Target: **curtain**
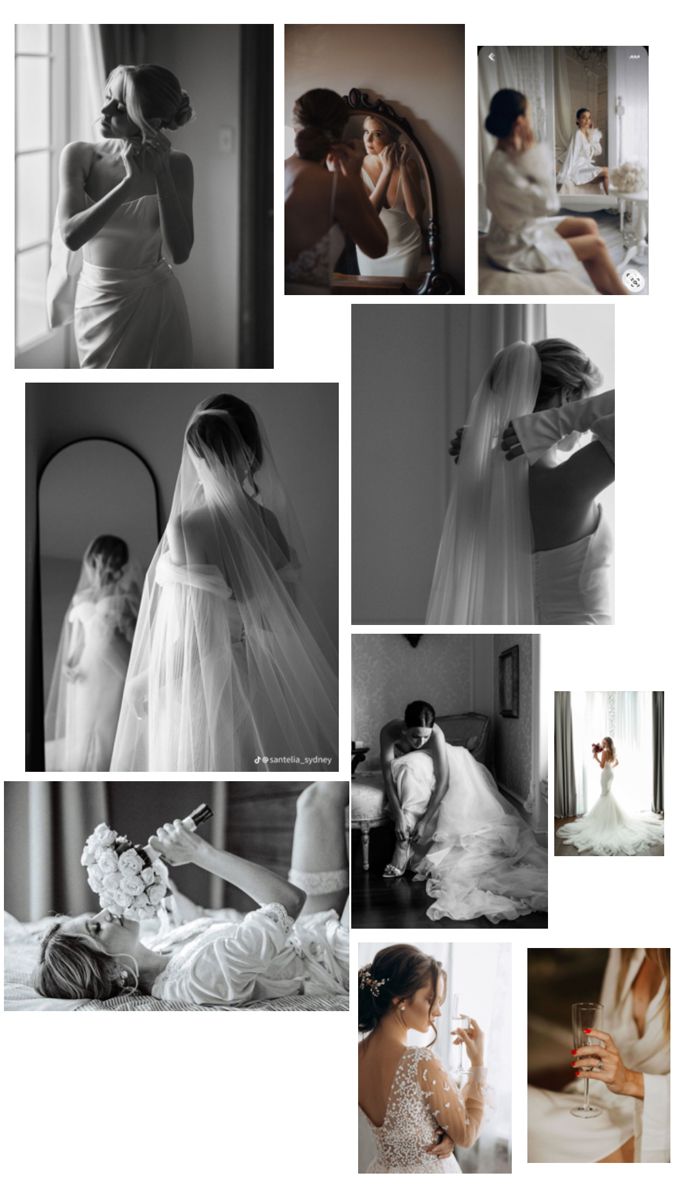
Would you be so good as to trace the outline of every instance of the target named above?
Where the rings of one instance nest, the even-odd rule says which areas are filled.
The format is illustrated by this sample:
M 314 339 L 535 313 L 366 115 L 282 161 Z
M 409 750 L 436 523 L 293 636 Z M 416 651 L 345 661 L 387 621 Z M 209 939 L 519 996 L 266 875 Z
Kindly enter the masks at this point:
M 75 914 L 95 909 L 96 898 L 89 888 L 80 861 L 83 844 L 96 825 L 103 821 L 143 845 L 161 823 L 185 816 L 200 803 L 207 802 L 215 814 L 204 831 L 206 838 L 219 848 L 225 848 L 227 829 L 227 785 L 220 780 L 209 785 L 179 782 L 120 783 L 108 781 L 40 781 L 5 785 L 5 906 L 18 920 L 36 920 L 50 913 Z M 192 867 L 182 867 L 176 874 L 177 886 L 198 903 L 215 908 L 224 906 L 225 882 Z
M 273 215 L 272 192 L 273 157 L 273 30 L 271 25 L 241 25 L 241 90 L 240 183 L 241 191 L 240 214 L 240 258 L 239 265 L 240 287 L 239 367 L 273 367 Z
M 555 786 L 554 804 L 556 817 L 570 817 L 577 816 L 577 801 L 571 692 L 555 692 L 554 730 Z
M 649 154 L 649 113 L 648 109 L 649 81 L 649 55 L 646 47 L 608 47 L 608 164 L 610 168 L 627 161 L 639 161 L 647 171 Z M 616 112 L 619 102 L 624 111 L 622 115 Z
M 439 449 L 443 456 L 445 479 L 445 503 L 447 504 L 453 464 L 447 452 L 447 447 L 457 428 L 465 423 L 471 402 L 482 377 L 496 354 L 506 346 L 516 341 L 532 342 L 547 337 L 547 310 L 545 304 L 516 304 L 445 306 L 447 381 L 447 416 L 446 439 Z
M 537 141 L 544 143 L 550 149 L 551 171 L 555 171 L 555 133 L 553 115 L 555 108 L 553 58 L 553 50 L 549 47 L 500 47 L 493 49 L 483 48 L 479 57 L 479 231 L 486 232 L 489 226 L 489 218 L 485 200 L 485 173 L 488 161 L 496 144 L 496 139 L 485 130 L 485 121 L 492 96 L 501 88 L 511 88 L 522 92 L 530 102 L 532 123 Z M 492 62 L 488 56 L 491 52 L 495 56 Z
M 664 692 L 652 692 L 652 699 L 653 767 L 653 798 L 652 809 L 655 813 L 664 814 L 664 740 L 665 736 L 664 717 Z
M 98 29 L 106 78 L 117 65 L 137 65 L 145 62 L 147 57 L 147 25 L 119 25 L 98 25 Z
M 577 816 L 593 807 L 600 794 L 599 769 L 592 756 L 591 745 L 610 735 L 615 742 L 619 765 L 616 771 L 613 789 L 617 799 L 629 814 L 636 815 L 652 808 L 654 791 L 652 692 L 592 692 L 588 693 L 573 693 L 572 698 L 577 797 Z
M 571 93 L 568 68 L 567 51 L 565 47 L 555 47 L 554 52 L 555 120 L 556 169 L 559 169 L 570 142 L 576 130 L 576 124 Z

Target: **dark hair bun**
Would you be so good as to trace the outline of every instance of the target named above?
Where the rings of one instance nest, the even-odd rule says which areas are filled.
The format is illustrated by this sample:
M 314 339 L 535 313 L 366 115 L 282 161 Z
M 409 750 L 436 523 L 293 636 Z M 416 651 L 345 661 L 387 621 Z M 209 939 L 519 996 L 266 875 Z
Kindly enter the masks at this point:
M 444 978 L 440 963 L 414 946 L 407 944 L 398 944 L 385 947 L 376 954 L 371 964 L 361 968 L 358 973 L 358 1028 L 361 1033 L 371 1033 L 390 1009 L 394 998 L 409 999 L 417 990 L 432 982 L 436 995 L 440 978 Z
M 494 136 L 500 138 L 508 136 L 517 118 L 525 114 L 527 103 L 527 99 L 525 95 L 513 89 L 506 88 L 498 91 L 492 98 L 489 112 L 485 120 L 485 129 Z
M 332 143 L 340 138 L 350 114 L 350 110 L 346 100 L 330 89 L 316 88 L 303 94 L 295 103 L 293 114 L 294 122 L 298 129 L 295 140 L 297 153 L 302 158 L 318 161 L 323 161 Z
M 194 113 L 188 93 L 182 90 L 181 97 L 172 120 L 166 124 L 168 128 L 174 130 L 189 122 L 193 117 Z
M 326 156 L 333 140 L 325 130 L 312 126 L 306 126 L 296 132 L 295 139 L 295 147 L 300 158 L 313 161 L 322 161 Z

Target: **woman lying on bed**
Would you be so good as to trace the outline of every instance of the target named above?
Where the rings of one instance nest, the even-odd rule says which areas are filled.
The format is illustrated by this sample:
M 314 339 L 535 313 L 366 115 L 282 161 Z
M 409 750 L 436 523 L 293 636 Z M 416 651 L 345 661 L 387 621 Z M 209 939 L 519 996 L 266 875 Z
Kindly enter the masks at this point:
M 344 827 L 347 784 L 315 783 L 306 788 L 298 799 L 289 882 L 261 866 L 214 847 L 179 822 L 163 825 L 149 843 L 172 867 L 192 863 L 240 888 L 260 906 L 238 920 L 235 914 L 213 914 L 184 921 L 199 910 L 174 891 L 160 917 L 160 930 L 110 915 L 107 911 L 60 920 L 44 937 L 35 985 L 40 995 L 57 998 L 106 1000 L 123 993 L 142 992 L 163 1000 L 205 1004 L 241 1002 L 302 994 L 346 994 L 348 990 L 348 930 L 338 919 L 347 899 L 348 877 Z

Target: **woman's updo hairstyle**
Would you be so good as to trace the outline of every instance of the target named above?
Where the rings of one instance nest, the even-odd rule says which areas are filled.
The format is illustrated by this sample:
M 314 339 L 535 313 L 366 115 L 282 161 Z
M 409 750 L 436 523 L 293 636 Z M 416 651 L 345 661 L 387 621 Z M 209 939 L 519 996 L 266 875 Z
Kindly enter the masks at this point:
M 166 68 L 153 64 L 142 64 L 137 66 L 120 65 L 113 69 L 107 81 L 109 86 L 114 78 L 121 73 L 123 77 L 123 97 L 129 116 L 147 139 L 157 132 L 152 122 L 160 121 L 159 129 L 176 130 L 191 120 L 194 114 L 188 93 L 182 89 L 176 76 Z
M 328 153 L 332 143 L 340 139 L 350 114 L 350 109 L 346 100 L 330 89 L 316 88 L 305 93 L 296 101 L 293 112 L 294 123 L 296 126 L 295 143 L 296 150 L 300 158 L 321 163 Z
M 42 942 L 39 964 L 33 978 L 34 987 L 41 996 L 70 1000 L 90 999 L 95 1000 L 108 1000 L 115 996 L 134 991 L 136 986 L 127 984 L 125 978 L 129 973 L 121 970 L 114 957 L 101 950 L 93 940 L 85 936 L 63 933 L 58 922 L 48 932 Z
M 85 551 L 85 562 L 99 586 L 105 586 L 118 582 L 129 560 L 129 552 L 127 543 L 122 539 L 113 535 L 100 535 L 95 537 Z
M 405 944 L 395 944 L 377 952 L 372 962 L 358 971 L 358 1026 L 360 1033 L 372 1032 L 391 1008 L 394 999 L 408 1000 L 421 988 L 430 985 L 433 989 L 433 998 L 430 1004 L 430 1013 L 438 992 L 439 980 L 445 976 L 440 963 L 413 945 Z
M 602 375 L 599 369 L 579 347 L 561 338 L 547 338 L 533 344 L 541 362 L 541 378 L 535 407 L 550 406 L 552 400 L 556 399 L 561 404 L 585 398 L 602 383 Z
M 503 138 L 509 135 L 515 122 L 519 116 L 525 115 L 527 104 L 527 97 L 522 93 L 513 89 L 506 88 L 498 91 L 492 97 L 488 114 L 485 120 L 485 128 L 489 133 L 498 138 Z
M 186 432 L 186 441 L 198 458 L 204 458 L 205 447 L 211 450 L 223 464 L 228 465 L 236 461 L 242 442 L 248 453 L 249 469 L 252 475 L 261 467 L 263 460 L 263 449 L 261 435 L 255 414 L 247 403 L 232 394 L 217 394 L 203 402 L 200 410 L 192 420 Z M 219 414 L 226 414 L 230 419 L 224 419 Z
M 435 711 L 432 705 L 426 701 L 419 700 L 409 703 L 405 709 L 404 718 L 406 728 L 429 728 L 433 727 L 436 717 Z

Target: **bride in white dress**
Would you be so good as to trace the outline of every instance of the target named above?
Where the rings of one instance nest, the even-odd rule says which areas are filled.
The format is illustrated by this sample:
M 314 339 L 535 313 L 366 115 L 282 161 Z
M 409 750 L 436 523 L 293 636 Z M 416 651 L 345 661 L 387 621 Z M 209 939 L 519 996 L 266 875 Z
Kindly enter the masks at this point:
M 564 159 L 558 174 L 558 183 L 562 192 L 573 192 L 577 190 L 600 190 L 608 193 L 609 172 L 607 167 L 598 167 L 593 160 L 602 154 L 602 132 L 594 126 L 590 109 L 580 108 L 576 114 L 577 128 L 570 142 Z
M 60 164 L 60 187 L 47 289 L 47 304 L 51 327 L 73 322 L 80 368 L 187 368 L 193 364 L 190 326 L 182 290 L 165 254 L 175 263 L 186 262 L 193 244 L 193 167 L 188 155 L 174 150 L 162 130 L 176 130 L 192 118 L 190 100 L 173 73 L 159 65 L 117 66 L 107 80 L 100 124 L 101 140 L 69 143 L 63 151 Z
M 100 535 L 91 542 L 85 551 L 79 580 L 64 620 L 45 712 L 45 745 L 46 769 L 60 771 L 105 771 L 109 769 L 140 600 L 142 579 L 139 569 L 130 559 L 126 541 L 111 535 Z
M 288 996 L 348 994 L 349 935 L 340 917 L 347 899 L 348 872 L 344 831 L 346 784 L 311 784 L 298 798 L 289 882 L 264 867 L 211 845 L 178 821 L 159 828 L 149 844 L 173 867 L 192 863 L 244 891 L 258 906 L 244 916 L 232 910 L 202 910 L 174 890 L 159 920 L 138 923 L 105 912 L 60 919 L 45 936 L 34 984 L 40 995 L 65 999 L 106 999 L 139 991 L 165 1001 L 193 1004 L 244 1003 Z
M 575 270 L 581 262 L 597 291 L 606 295 L 629 294 L 620 278 L 595 220 L 583 217 L 558 218 L 560 200 L 557 192 L 553 165 L 543 145 L 536 143 L 527 96 L 512 89 L 501 89 L 492 98 L 485 127 L 498 141 L 486 167 L 486 203 L 491 215 L 490 227 L 485 242 L 486 254 L 494 266 L 517 273 Z
M 393 945 L 377 952 L 372 963 L 358 971 L 358 1030 L 366 1036 L 359 1042 L 359 1110 L 375 1142 L 376 1154 L 366 1173 L 461 1173 L 453 1152 L 454 1146 L 471 1147 L 478 1137 L 484 1112 L 485 1068 L 483 1064 L 483 1034 L 475 1021 L 454 1033 L 454 1045 L 464 1045 L 471 1065 L 466 1085 L 459 1091 L 430 1046 L 418 1047 L 406 1045 L 409 1029 L 425 1034 L 433 1030 L 446 994 L 447 980 L 439 963 L 412 945 Z
M 563 841 L 576 847 L 579 851 L 599 855 L 634 855 L 664 841 L 664 829 L 661 820 L 656 816 L 631 817 L 624 812 L 612 791 L 615 769 L 620 765 L 612 737 L 605 737 L 601 745 L 592 747 L 593 758 L 600 768 L 601 794 L 588 813 L 574 821 L 560 827 L 556 835 Z
M 337 681 L 334 649 L 301 585 L 301 539 L 260 421 L 249 405 L 235 396 L 221 393 L 201 403 L 189 419 L 168 525 L 147 573 L 112 760 L 113 771 L 296 770 L 335 769 L 337 758 Z
M 374 260 L 357 248 L 358 273 L 363 276 L 391 276 L 402 277 L 414 283 L 418 279 L 423 242 L 420 226 L 425 206 L 419 167 L 406 142 L 400 142 L 398 130 L 379 117 L 369 116 L 364 119 L 363 137 L 366 154 L 361 171 L 361 177 L 369 194 L 370 202 L 386 230 L 388 238 L 388 249 L 385 255 Z
M 611 533 L 597 497 L 614 479 L 614 391 L 590 395 L 602 380 L 599 371 L 582 350 L 563 339 L 551 338 L 532 344 L 516 342 L 499 352 L 484 376 L 470 406 L 466 425 L 457 431 L 449 451 L 457 463 L 440 543 L 426 618 L 428 624 L 611 624 L 613 549 Z
M 528 1088 L 528 1161 L 533 1162 L 597 1163 L 614 1162 L 670 1162 L 670 1138 L 670 951 L 666 949 L 619 949 L 611 948 L 600 997 L 603 1008 L 603 1029 L 590 1031 L 600 1044 L 574 1049 L 572 1067 L 579 1077 L 561 1093 L 532 1087 Z M 603 1110 L 596 1118 L 580 1121 L 569 1114 L 587 1078 L 591 1081 L 591 1100 Z
M 385 877 L 402 876 L 411 860 L 416 879 L 426 881 L 427 892 L 434 901 L 427 911 L 428 918 L 466 921 L 485 916 L 493 923 L 547 910 L 547 851 L 539 845 L 527 824 L 501 796 L 489 771 L 464 748 L 449 745 L 436 721 L 433 707 L 423 700 L 408 704 L 403 720 L 390 721 L 381 732 L 381 760 L 389 813 L 394 819 L 397 844 L 394 857 L 385 870 Z

